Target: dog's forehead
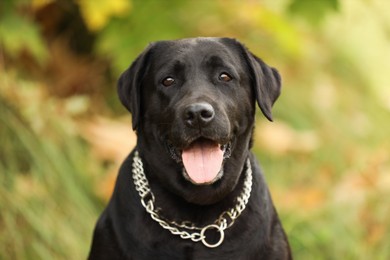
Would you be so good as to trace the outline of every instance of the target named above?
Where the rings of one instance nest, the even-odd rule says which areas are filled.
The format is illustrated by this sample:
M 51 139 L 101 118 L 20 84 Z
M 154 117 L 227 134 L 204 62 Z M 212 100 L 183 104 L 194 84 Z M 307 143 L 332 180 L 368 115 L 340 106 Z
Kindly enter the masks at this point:
M 156 50 L 154 56 L 156 61 L 162 65 L 172 61 L 180 61 L 185 62 L 189 60 L 194 61 L 194 60 L 203 61 L 207 60 L 222 61 L 232 61 L 238 59 L 234 53 L 234 49 L 229 47 L 222 42 L 220 38 L 187 38 L 189 39 L 184 39 L 172 41 L 166 41 L 156 42 L 154 46 Z
M 223 44 L 221 43 L 219 38 L 185 38 L 187 39 L 182 39 L 169 41 L 165 41 L 157 42 L 157 46 L 160 45 L 163 49 L 163 51 L 168 52 L 174 51 L 183 53 L 209 51 L 214 50 L 219 48 L 223 48 Z

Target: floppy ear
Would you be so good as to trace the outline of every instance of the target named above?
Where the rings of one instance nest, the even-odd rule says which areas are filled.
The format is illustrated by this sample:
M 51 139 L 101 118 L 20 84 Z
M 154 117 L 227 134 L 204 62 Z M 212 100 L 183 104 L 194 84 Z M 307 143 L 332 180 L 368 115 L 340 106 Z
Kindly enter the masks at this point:
M 247 59 L 249 66 L 251 74 L 253 87 L 255 91 L 256 95 L 257 102 L 261 110 L 265 116 L 268 120 L 273 121 L 272 116 L 271 109 L 274 103 L 280 95 L 281 87 L 281 79 L 280 75 L 276 69 L 268 66 L 260 59 L 251 53 L 247 50 L 245 50 Z
M 271 67 L 266 64 L 259 58 L 254 55 L 245 48 L 241 43 L 236 40 L 228 39 L 229 41 L 233 40 L 239 47 L 249 67 L 250 76 L 252 81 L 252 86 L 255 91 L 257 102 L 262 112 L 268 120 L 272 121 L 272 115 L 271 110 L 272 106 L 280 94 L 281 88 L 281 78 L 277 70 Z
M 118 81 L 117 85 L 117 89 L 120 100 L 123 105 L 129 110 L 132 115 L 132 126 L 133 130 L 136 130 L 139 124 L 140 118 L 140 114 L 141 106 L 140 102 L 141 98 L 140 93 L 141 84 L 147 69 L 147 61 L 150 54 L 151 45 L 144 51 L 144 52 L 140 54 L 127 70 L 122 73 Z

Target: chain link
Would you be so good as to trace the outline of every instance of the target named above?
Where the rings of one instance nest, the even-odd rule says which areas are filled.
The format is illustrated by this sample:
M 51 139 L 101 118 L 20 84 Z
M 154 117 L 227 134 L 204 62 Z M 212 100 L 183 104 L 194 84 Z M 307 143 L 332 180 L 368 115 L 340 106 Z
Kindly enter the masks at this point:
M 179 236 L 183 239 L 189 239 L 195 242 L 201 241 L 206 246 L 212 248 L 219 246 L 224 241 L 224 231 L 232 226 L 236 220 L 244 210 L 249 200 L 252 187 L 252 173 L 250 161 L 248 158 L 246 162 L 246 169 L 243 191 L 236 199 L 237 203 L 234 207 L 224 211 L 214 223 L 203 227 L 197 227 L 192 222 L 188 221 L 177 222 L 168 220 L 159 215 L 159 209 L 156 209 L 154 204 L 155 198 L 151 190 L 147 179 L 143 169 L 143 164 L 138 152 L 139 151 L 135 151 L 133 159 L 132 170 L 132 175 L 135 187 L 141 198 L 141 203 L 153 220 L 157 222 L 160 226 L 173 234 Z M 210 229 L 216 229 L 220 233 L 220 237 L 219 241 L 213 244 L 209 244 L 206 240 L 205 232 Z

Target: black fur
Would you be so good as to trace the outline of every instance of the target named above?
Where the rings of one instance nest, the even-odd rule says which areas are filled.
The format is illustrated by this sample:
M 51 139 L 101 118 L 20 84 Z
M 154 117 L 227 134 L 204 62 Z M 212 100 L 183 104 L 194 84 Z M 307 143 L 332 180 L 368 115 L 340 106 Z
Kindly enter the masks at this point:
M 274 207 L 262 173 L 250 149 L 251 140 L 254 126 L 256 101 L 266 117 L 272 121 L 271 108 L 280 93 L 280 77 L 277 71 L 252 54 L 236 40 L 225 38 L 196 38 L 174 41 L 162 41 L 151 44 L 120 77 L 118 84 L 118 91 L 121 102 L 133 115 L 133 128 L 138 132 L 137 149 L 144 164 L 144 169 L 156 199 L 155 203 L 165 217 L 172 220 L 189 220 L 200 227 L 214 222 L 221 213 L 235 205 L 235 200 L 242 190 L 245 169 L 244 165 L 247 158 L 251 160 L 253 175 L 253 185 L 250 199 L 246 208 L 231 228 L 225 230 L 225 239 L 219 247 L 211 249 L 206 247 L 201 243 L 182 239 L 159 226 L 142 207 L 139 196 L 132 181 L 132 163 L 134 151 L 130 154 L 121 167 L 112 198 L 96 225 L 89 259 L 291 259 L 289 244 Z M 230 158 L 224 161 L 222 178 L 209 185 L 196 185 L 185 179 L 182 173 L 183 165 L 172 158 L 167 148 L 168 143 L 179 151 L 186 148 L 195 140 L 200 138 L 212 140 L 221 144 L 229 144 L 231 151 Z M 209 104 L 213 109 L 215 116 L 210 124 L 193 126 L 183 119 L 183 112 L 189 105 L 202 102 Z M 162 84 L 165 77 L 172 77 L 176 82 L 172 85 L 167 87 Z M 221 72 L 231 76 L 232 80 L 227 82 L 220 79 Z

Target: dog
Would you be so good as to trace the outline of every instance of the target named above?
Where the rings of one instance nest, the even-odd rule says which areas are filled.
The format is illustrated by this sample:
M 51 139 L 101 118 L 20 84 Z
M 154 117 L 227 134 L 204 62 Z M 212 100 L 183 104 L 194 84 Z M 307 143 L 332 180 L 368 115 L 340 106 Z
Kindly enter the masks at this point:
M 121 103 L 132 113 L 132 126 L 137 134 L 137 145 L 122 164 L 111 200 L 96 224 L 89 259 L 276 259 L 292 259 L 290 247 L 274 206 L 263 175 L 254 156 L 250 151 L 255 122 L 256 102 L 266 118 L 272 122 L 271 108 L 280 94 L 281 78 L 277 70 L 267 65 L 238 41 L 230 38 L 192 38 L 172 41 L 161 41 L 150 44 L 118 79 L 118 92 Z

